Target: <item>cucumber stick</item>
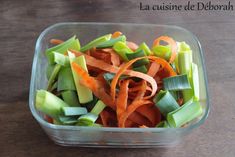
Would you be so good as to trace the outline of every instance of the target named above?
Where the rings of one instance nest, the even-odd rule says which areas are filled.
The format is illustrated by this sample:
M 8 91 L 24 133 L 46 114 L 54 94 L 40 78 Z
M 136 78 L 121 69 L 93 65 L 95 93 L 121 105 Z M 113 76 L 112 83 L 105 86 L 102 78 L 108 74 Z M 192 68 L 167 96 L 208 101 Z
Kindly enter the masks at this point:
M 200 94 L 199 89 L 199 79 L 198 68 L 197 64 L 193 63 L 192 62 L 191 77 L 191 84 L 193 89 L 194 95 L 195 100 L 199 100 L 199 92 Z
M 87 103 L 93 100 L 93 96 L 92 91 L 88 88 L 80 84 L 80 80 L 82 79 L 80 75 L 78 75 L 73 69 L 71 65 L 72 71 L 72 72 L 76 88 L 78 96 L 79 102 L 82 104 Z M 84 70 L 88 71 L 87 69 L 85 57 L 84 56 L 80 56 L 76 58 L 74 54 L 68 51 L 68 55 L 70 60 L 70 64 L 72 64 L 72 62 L 74 62 L 81 66 Z
M 58 86 L 57 91 L 70 90 L 76 90 L 75 84 L 74 81 L 72 72 L 70 67 L 62 67 L 60 71 L 59 70 L 58 79 Z
M 63 91 L 62 93 L 62 97 L 63 99 L 68 105 L 73 107 L 80 106 L 78 99 L 77 94 L 76 92 L 72 90 L 67 90 L 69 91 Z
M 59 115 L 63 114 L 61 109 L 62 107 L 66 107 L 70 106 L 58 97 L 51 93 L 45 90 L 38 90 L 36 94 L 36 109 L 37 109 L 42 112 L 56 119 L 57 119 Z
M 178 47 L 179 53 L 178 51 L 177 66 L 180 74 L 187 74 L 190 81 L 191 88 L 193 86 L 192 83 L 192 71 L 191 73 L 192 67 L 192 52 L 189 46 L 184 42 L 180 42 L 179 44 L 178 42 Z M 183 95 L 184 102 L 186 102 L 190 100 L 194 95 L 193 89 L 186 89 L 182 91 Z
M 126 55 L 126 54 L 131 53 L 133 53 L 133 51 L 127 46 L 125 42 L 117 41 L 119 42 L 116 42 L 113 46 L 114 51 L 115 49 L 115 53 L 116 51 L 118 55 L 122 57 L 121 58 L 125 61 L 128 61 L 129 60 L 127 56 Z
M 79 51 L 80 49 L 80 44 L 79 40 L 75 38 L 75 36 L 62 43 L 56 46 L 51 48 L 46 51 L 46 55 L 48 59 L 48 61 L 50 64 L 54 64 L 54 55 L 53 53 L 54 51 L 58 53 L 63 54 L 69 49 L 73 49 Z
M 82 47 L 80 51 L 83 52 L 84 52 L 90 49 L 99 45 L 100 44 L 110 40 L 111 36 L 111 34 L 106 34 L 108 35 L 105 35 L 95 39 L 84 46 Z

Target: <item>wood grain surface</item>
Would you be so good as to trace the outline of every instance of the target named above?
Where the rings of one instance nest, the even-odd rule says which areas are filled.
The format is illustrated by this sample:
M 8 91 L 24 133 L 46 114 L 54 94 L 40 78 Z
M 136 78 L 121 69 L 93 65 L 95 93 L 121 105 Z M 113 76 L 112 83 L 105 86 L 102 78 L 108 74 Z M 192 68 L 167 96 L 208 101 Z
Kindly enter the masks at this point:
M 138 7 L 140 0 L 120 0 L 118 1 L 112 0 L 40 0 L 0 0 L 0 85 L 1 89 L 0 96 L 0 157 L 26 157 L 57 156 L 55 157 L 84 156 L 88 157 L 92 156 L 103 157 L 108 156 L 149 157 L 153 156 L 182 157 L 222 157 L 235 157 L 235 151 L 235 74 L 235 11 L 193 11 L 189 12 L 183 11 L 140 11 Z M 70 21 L 114 22 L 145 23 L 168 24 L 181 26 L 193 32 L 200 40 L 205 53 L 205 58 L 209 82 L 209 86 L 211 109 L 208 120 L 201 127 L 197 129 L 180 144 L 172 148 L 142 149 L 105 149 L 83 148 L 68 148 L 55 145 L 45 134 L 31 114 L 28 107 L 28 97 L 32 62 L 36 40 L 40 33 L 47 27 L 58 22 L 68 22 Z M 163 3 L 168 1 L 149 0 L 143 2 L 153 4 Z M 186 4 L 187 0 L 177 1 L 180 4 Z M 235 0 L 230 1 L 235 5 Z M 214 3 L 221 3 L 219 0 Z

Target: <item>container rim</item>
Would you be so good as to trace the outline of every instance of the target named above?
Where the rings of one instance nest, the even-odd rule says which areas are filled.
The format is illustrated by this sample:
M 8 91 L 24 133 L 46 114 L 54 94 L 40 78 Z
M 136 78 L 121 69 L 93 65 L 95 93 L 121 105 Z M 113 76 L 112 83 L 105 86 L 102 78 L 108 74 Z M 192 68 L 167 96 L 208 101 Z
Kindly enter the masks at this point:
M 72 130 L 77 131 L 75 130 L 90 131 L 94 131 L 115 132 L 171 132 L 169 131 L 178 132 L 187 132 L 193 129 L 198 127 L 204 123 L 208 116 L 210 109 L 210 103 L 208 91 L 208 83 L 206 69 L 203 52 L 201 45 L 198 39 L 193 33 L 186 29 L 179 26 L 173 25 L 152 24 L 130 23 L 119 23 L 97 22 L 63 22 L 61 23 L 56 23 L 44 29 L 37 39 L 35 49 L 35 53 L 33 59 L 31 75 L 30 87 L 29 98 L 29 107 L 32 114 L 34 118 L 38 121 L 40 125 L 54 129 L 61 130 Z M 71 126 L 57 125 L 49 123 L 39 116 L 38 112 L 36 110 L 34 103 L 35 98 L 33 96 L 35 92 L 34 89 L 35 80 L 36 68 L 38 61 L 38 56 L 40 52 L 38 50 L 40 46 L 40 44 L 44 36 L 51 30 L 57 27 L 65 26 L 66 25 L 105 25 L 116 26 L 114 25 L 125 26 L 127 25 L 132 26 L 149 26 L 173 28 L 182 30 L 191 35 L 196 42 L 198 47 L 200 51 L 200 56 L 201 58 L 203 71 L 205 88 L 206 92 L 206 99 L 207 97 L 205 112 L 201 119 L 194 124 L 192 124 L 186 127 L 176 128 L 122 128 L 102 127 L 95 127 L 75 126 Z

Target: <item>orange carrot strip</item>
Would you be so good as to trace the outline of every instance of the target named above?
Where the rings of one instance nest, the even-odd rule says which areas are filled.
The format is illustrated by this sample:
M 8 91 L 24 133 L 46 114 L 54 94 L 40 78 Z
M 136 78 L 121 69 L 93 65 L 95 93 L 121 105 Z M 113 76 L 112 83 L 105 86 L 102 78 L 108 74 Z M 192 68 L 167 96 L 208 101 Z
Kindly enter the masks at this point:
M 152 124 L 152 126 L 156 126 L 156 125 L 161 119 L 161 115 L 159 111 L 152 108 L 155 106 L 151 106 L 151 107 L 147 105 L 144 105 L 136 109 L 136 111 L 147 118 Z
M 164 62 L 165 65 L 164 66 L 168 65 L 165 63 L 168 63 L 164 60 L 157 57 L 151 56 L 144 56 L 146 57 L 142 57 L 136 58 L 128 62 L 122 66 L 121 66 L 119 70 L 114 77 L 111 83 L 111 95 L 113 100 L 115 100 L 116 90 L 115 90 L 119 77 L 126 71 L 128 71 L 127 68 L 129 67 L 135 62 L 139 60 L 144 58 L 148 58 L 160 61 L 163 65 Z M 137 77 L 141 78 L 147 81 L 151 84 L 152 88 L 152 92 L 150 96 L 151 97 L 156 93 L 157 89 L 157 85 L 155 81 L 152 77 L 145 74 L 133 71 L 129 71 L 129 74 L 130 75 L 132 76 L 133 74 L 137 74 Z
M 127 104 L 128 94 L 128 90 L 129 80 L 126 80 L 121 84 L 120 89 L 116 103 L 116 107 L 117 119 L 119 120 L 120 115 L 126 110 Z
M 135 51 L 137 48 L 138 50 L 138 45 L 136 43 L 128 41 L 126 41 L 127 46 L 132 50 Z
M 101 100 L 107 105 L 111 107 L 111 108 L 115 110 L 115 107 L 113 102 L 109 94 L 107 94 L 104 88 L 99 81 L 95 80 L 92 76 L 91 78 L 88 73 L 82 68 L 77 64 L 74 61 L 72 64 L 73 69 L 77 72 L 75 73 L 78 73 L 82 78 L 83 79 L 79 82 L 83 85 L 87 87 L 92 91 L 95 96 L 96 96 Z
M 126 121 L 126 122 L 130 120 L 131 121 L 139 125 L 143 125 L 144 124 L 148 126 L 151 126 L 151 122 L 146 118 L 137 112 L 134 112 L 129 115 L 127 120 Z
M 127 92 L 136 92 L 140 90 L 141 86 L 136 86 L 128 89 L 130 90 Z M 152 91 L 152 90 L 148 85 L 146 88 L 147 91 Z
M 119 55 L 115 52 L 113 51 L 115 50 L 108 48 L 104 48 L 106 49 L 102 49 L 102 51 L 109 53 L 111 58 L 110 57 L 112 65 L 117 66 L 121 65 L 120 64 L 120 59 Z
M 171 49 L 171 56 L 169 60 L 169 63 L 171 63 L 175 60 L 177 52 L 177 45 L 175 41 L 175 40 L 170 37 L 166 36 L 162 36 L 158 37 L 158 38 L 154 40 L 153 46 L 156 46 L 160 44 L 160 41 L 162 41 L 166 42 L 170 45 Z
M 107 111 L 103 110 L 100 114 L 101 120 L 104 127 L 108 127 L 108 120 Z
M 133 101 L 132 104 L 129 105 L 126 111 L 127 112 L 122 113 L 120 117 L 120 120 L 119 127 L 124 128 L 125 126 L 125 122 L 130 114 L 134 112 L 137 108 L 143 105 L 152 103 L 151 101 L 147 100 L 136 100 L 138 101 Z
M 117 31 L 112 34 L 112 38 L 116 38 L 120 36 L 121 34 L 122 36 L 122 32 L 118 31 Z
M 55 39 L 51 39 L 50 42 L 51 44 L 55 44 L 56 45 L 60 44 L 64 42 L 63 40 Z
M 147 75 L 154 77 L 157 73 L 160 67 L 160 65 L 156 62 L 152 62 L 148 70 Z

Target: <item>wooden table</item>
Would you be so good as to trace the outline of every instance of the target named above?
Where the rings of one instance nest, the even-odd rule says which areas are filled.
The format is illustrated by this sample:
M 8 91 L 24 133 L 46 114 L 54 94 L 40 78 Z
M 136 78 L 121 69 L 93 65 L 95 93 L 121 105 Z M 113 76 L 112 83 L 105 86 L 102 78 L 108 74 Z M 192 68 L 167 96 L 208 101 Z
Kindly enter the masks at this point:
M 44 0 L 36 1 L 26 0 L 18 1 L 16 0 L 6 1 L 0 0 L 0 85 L 1 89 L 0 96 L 0 157 L 53 156 L 61 157 L 74 156 L 130 156 L 141 157 L 145 156 L 190 157 L 206 156 L 221 157 L 219 156 L 235 157 L 235 98 L 234 94 L 235 88 L 235 11 L 140 11 L 138 6 L 140 1 L 128 0 L 124 1 L 92 0 L 69 0 Z M 193 32 L 200 40 L 204 49 L 208 75 L 211 107 L 211 111 L 208 119 L 201 127 L 197 129 L 180 144 L 173 148 L 147 149 L 105 149 L 83 148 L 67 148 L 55 145 L 46 135 L 32 116 L 29 110 L 28 103 L 28 99 L 32 60 L 34 53 L 35 42 L 41 31 L 52 24 L 66 21 L 87 21 L 110 22 L 152 23 L 176 25 L 181 26 Z M 152 1 L 143 1 L 150 4 L 156 4 L 161 3 L 156 0 Z M 179 1 L 180 4 L 186 4 L 188 0 Z

